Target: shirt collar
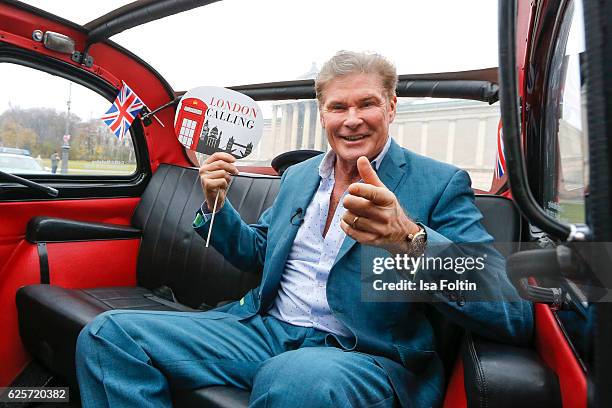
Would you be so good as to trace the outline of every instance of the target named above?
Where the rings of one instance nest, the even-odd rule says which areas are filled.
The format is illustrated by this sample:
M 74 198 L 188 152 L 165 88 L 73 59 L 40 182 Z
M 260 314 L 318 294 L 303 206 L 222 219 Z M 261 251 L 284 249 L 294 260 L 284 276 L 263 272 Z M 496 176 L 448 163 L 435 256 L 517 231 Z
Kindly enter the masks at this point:
M 319 166 L 319 175 L 323 178 L 330 178 L 333 174 L 334 166 L 336 158 L 336 155 L 334 151 L 330 149 L 326 154 Z M 386 143 L 381 151 L 371 163 L 377 172 L 383 160 L 390 147 L 391 143 L 391 138 L 392 137 L 388 136 Z

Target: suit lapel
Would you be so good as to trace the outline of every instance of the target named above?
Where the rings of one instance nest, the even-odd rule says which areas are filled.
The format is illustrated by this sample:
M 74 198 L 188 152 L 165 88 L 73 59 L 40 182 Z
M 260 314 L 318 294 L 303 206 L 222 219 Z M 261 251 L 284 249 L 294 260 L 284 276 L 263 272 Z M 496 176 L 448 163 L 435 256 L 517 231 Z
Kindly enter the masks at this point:
M 406 161 L 403 149 L 392 139 L 389 150 L 377 172 L 379 177 L 388 189 L 395 193 L 399 183 L 405 174 L 405 167 Z
M 321 160 L 314 160 L 310 165 L 297 170 L 297 174 L 293 175 L 296 185 L 290 185 L 286 200 L 283 205 L 290 208 L 290 212 L 285 213 L 287 218 L 275 221 L 283 225 L 281 236 L 276 243 L 269 261 L 267 264 L 270 265 L 269 270 L 264 275 L 262 283 L 262 297 L 265 299 L 269 295 L 276 290 L 278 282 L 284 270 L 285 264 L 300 225 L 298 220 L 304 217 L 306 210 L 319 186 L 320 178 L 318 171 L 318 167 Z M 301 208 L 301 215 L 296 218 L 296 212 Z
M 380 179 L 387 188 L 393 192 L 397 190 L 398 185 L 404 176 L 406 172 L 404 168 L 406 161 L 403 150 L 392 138 L 390 147 L 381 164 L 377 172 Z M 346 236 L 335 260 L 334 265 L 340 261 L 356 243 L 354 239 L 348 236 Z

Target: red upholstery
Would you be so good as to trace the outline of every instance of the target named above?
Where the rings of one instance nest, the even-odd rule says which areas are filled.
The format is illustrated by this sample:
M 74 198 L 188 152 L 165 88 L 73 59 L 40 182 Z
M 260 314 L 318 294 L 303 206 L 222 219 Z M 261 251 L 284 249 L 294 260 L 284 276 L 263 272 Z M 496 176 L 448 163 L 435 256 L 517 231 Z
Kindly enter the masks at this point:
M 128 225 L 140 198 L 119 198 L 115 199 L 70 200 L 18 202 L 0 203 L 0 217 L 2 224 L 0 231 L 0 306 L 0 326 L 2 330 L 0 341 L 0 386 L 6 386 L 16 377 L 30 359 L 21 342 L 18 330 L 15 296 L 17 289 L 26 285 L 40 283 L 39 259 L 36 246 L 24 240 L 27 222 L 34 216 L 45 215 L 87 221 Z M 135 281 L 135 258 L 138 248 L 138 240 L 133 242 L 123 241 L 124 249 L 118 252 L 115 245 L 107 246 L 103 243 L 55 244 L 49 244 L 50 267 L 60 272 L 57 282 L 53 273 L 54 283 L 74 287 L 82 284 L 89 285 L 95 282 L 121 282 L 128 284 Z M 70 272 L 72 267 L 87 260 L 93 281 L 85 283 L 82 276 Z M 107 255 L 106 259 L 91 263 L 93 250 L 100 250 Z M 70 260 L 67 265 L 60 268 L 56 262 L 69 256 Z
M 573 352 L 561 330 L 549 306 L 542 304 L 535 305 L 536 323 L 536 347 L 540 355 L 547 365 L 553 369 L 559 378 L 559 383 L 561 390 L 562 401 L 564 407 L 579 408 L 587 408 L 587 386 L 586 377 Z
M 86 288 L 116 286 L 136 286 L 136 265 L 140 241 L 139 239 L 126 240 L 93 241 L 85 242 L 53 243 L 47 244 L 51 284 L 67 288 Z
M 445 408 L 463 408 L 467 407 L 467 399 L 464 384 L 464 375 L 463 362 L 460 356 L 456 361 L 447 389 L 443 406 Z

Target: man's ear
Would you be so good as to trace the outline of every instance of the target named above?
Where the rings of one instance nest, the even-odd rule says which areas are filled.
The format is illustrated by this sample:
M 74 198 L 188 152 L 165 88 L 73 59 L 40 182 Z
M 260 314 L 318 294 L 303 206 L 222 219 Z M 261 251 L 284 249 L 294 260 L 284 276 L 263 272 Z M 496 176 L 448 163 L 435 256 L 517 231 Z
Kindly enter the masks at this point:
M 323 112 L 321 107 L 319 107 L 319 115 L 320 121 L 322 128 L 325 128 L 325 124 Z
M 394 94 L 389 100 L 390 109 L 389 114 L 389 123 L 392 123 L 395 118 L 396 114 L 397 102 L 397 98 Z

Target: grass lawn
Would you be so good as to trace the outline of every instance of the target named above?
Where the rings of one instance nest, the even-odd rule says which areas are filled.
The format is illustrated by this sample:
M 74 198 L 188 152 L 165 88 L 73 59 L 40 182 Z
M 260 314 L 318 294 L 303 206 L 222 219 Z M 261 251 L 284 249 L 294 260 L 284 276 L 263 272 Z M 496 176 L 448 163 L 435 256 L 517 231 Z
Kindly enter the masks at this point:
M 133 173 L 136 168 L 136 164 L 121 164 L 98 162 L 93 162 L 81 160 L 69 160 L 68 165 L 68 170 L 69 174 L 101 174 L 128 175 Z M 42 159 L 42 166 L 51 170 L 51 159 Z M 61 168 L 61 161 L 58 165 L 58 172 Z
M 560 202 L 559 204 L 561 208 L 560 215 L 561 219 L 573 223 L 585 223 L 585 207 L 584 202 Z

